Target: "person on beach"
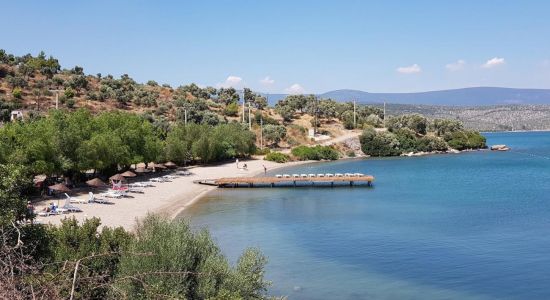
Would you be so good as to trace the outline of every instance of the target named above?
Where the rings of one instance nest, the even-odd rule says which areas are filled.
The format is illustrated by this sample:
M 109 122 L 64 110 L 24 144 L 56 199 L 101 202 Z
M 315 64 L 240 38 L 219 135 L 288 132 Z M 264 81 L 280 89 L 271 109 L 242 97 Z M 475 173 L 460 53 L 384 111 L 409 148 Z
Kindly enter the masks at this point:
M 27 208 L 26 206 L 27 212 L 26 219 L 31 221 L 31 224 L 34 216 L 34 207 L 31 202 L 32 201 L 27 201 Z
M 264 175 L 267 175 L 267 169 L 265 165 L 262 165 L 264 169 Z
M 243 166 L 243 169 L 246 170 L 247 170 L 247 166 L 246 162 Z
M 236 162 L 237 169 L 239 169 L 239 161 L 237 157 Z

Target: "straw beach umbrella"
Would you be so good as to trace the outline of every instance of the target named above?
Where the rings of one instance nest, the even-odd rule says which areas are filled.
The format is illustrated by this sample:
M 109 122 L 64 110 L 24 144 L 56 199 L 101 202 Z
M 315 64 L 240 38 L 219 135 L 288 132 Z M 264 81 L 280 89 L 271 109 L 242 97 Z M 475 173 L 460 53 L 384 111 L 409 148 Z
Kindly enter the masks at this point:
M 50 189 L 54 191 L 62 193 L 62 192 L 66 193 L 72 191 L 63 183 L 57 183 L 59 184 L 52 185 L 48 187 Z M 57 205 L 59 208 L 59 197 L 57 200 Z
M 102 180 L 98 178 L 96 178 L 86 181 L 86 184 L 91 187 L 97 188 L 106 186 L 106 183 L 102 181 Z
M 112 176 L 109 179 L 112 181 L 121 181 L 125 180 L 125 177 L 121 174 L 116 174 Z
M 138 176 L 134 173 L 130 171 L 127 171 L 119 175 L 122 175 L 124 177 L 134 177 Z
M 164 166 L 168 167 L 169 168 L 174 168 L 178 166 L 174 163 L 170 161 L 165 163 L 164 162 Z
M 50 189 L 57 192 L 70 192 L 71 190 L 63 183 L 57 183 L 59 184 L 52 185 L 48 187 Z

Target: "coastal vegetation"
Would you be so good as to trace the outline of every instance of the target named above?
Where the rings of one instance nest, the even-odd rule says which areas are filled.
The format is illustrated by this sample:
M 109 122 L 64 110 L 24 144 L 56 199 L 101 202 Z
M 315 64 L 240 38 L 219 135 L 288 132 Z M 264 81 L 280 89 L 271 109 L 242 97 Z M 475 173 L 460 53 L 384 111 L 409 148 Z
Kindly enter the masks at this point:
M 291 152 L 293 156 L 300 160 L 337 160 L 340 156 L 338 151 L 333 148 L 329 146 L 324 146 L 318 145 L 313 147 L 303 146 L 304 145 L 293 148 Z
M 27 166 L 32 174 L 56 174 L 77 175 L 82 171 L 92 169 L 97 172 L 112 173 L 120 167 L 127 168 L 132 164 L 143 162 L 170 160 L 178 162 L 212 162 L 237 157 L 247 157 L 255 152 L 255 135 L 240 124 L 223 124 L 216 126 L 193 124 L 185 125 L 177 123 L 165 127 L 157 127 L 145 118 L 131 113 L 115 111 L 92 115 L 88 110 L 80 109 L 71 113 L 60 110 L 52 111 L 47 115 L 22 122 L 7 123 L 0 128 L 0 163 L 10 162 Z
M 361 147 L 363 152 L 368 155 L 375 156 L 395 156 L 407 153 L 424 152 L 444 152 L 453 149 L 457 150 L 478 149 L 486 148 L 486 139 L 478 132 L 464 129 L 460 122 L 453 120 L 438 119 L 431 121 L 424 117 L 417 114 L 413 114 L 389 118 L 387 130 L 380 130 L 378 131 L 371 127 L 365 128 L 360 138 Z

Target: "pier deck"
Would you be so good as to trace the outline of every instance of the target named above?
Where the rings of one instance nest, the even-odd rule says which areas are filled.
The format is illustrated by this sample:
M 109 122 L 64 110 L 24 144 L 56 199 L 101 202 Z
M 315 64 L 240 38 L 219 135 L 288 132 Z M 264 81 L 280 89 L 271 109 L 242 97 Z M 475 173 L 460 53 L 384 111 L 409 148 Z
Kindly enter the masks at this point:
M 374 177 L 370 175 L 364 175 L 362 176 L 351 176 L 317 177 L 246 177 L 224 178 L 209 180 L 198 180 L 197 183 L 202 184 L 217 186 L 222 188 L 227 187 L 271 187 L 294 186 L 330 186 L 347 185 L 352 186 L 356 185 L 363 186 L 371 186 L 374 179 Z

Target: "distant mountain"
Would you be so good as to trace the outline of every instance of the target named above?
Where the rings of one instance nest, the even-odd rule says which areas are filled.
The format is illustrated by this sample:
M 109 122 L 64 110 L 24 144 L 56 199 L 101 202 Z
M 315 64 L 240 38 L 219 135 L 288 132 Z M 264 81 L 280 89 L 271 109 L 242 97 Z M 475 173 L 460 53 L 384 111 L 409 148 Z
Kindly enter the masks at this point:
M 318 95 L 323 98 L 330 98 L 340 101 L 346 101 L 355 100 L 362 103 L 381 103 L 383 102 L 401 104 L 420 104 L 433 105 L 456 106 L 478 106 L 495 105 L 518 104 L 550 104 L 550 89 L 524 89 L 491 87 L 475 87 L 468 88 L 434 91 L 411 93 L 372 93 L 356 90 L 345 89 L 332 91 Z M 269 103 L 275 103 L 287 95 L 282 94 L 269 95 Z

